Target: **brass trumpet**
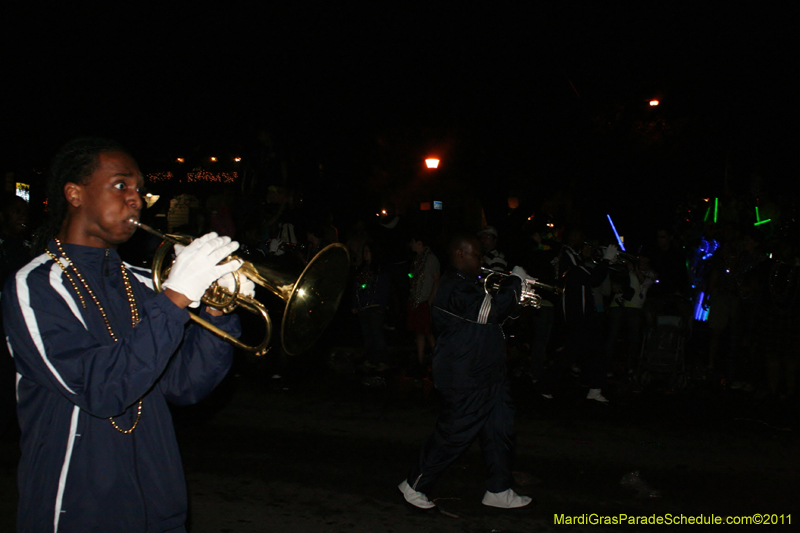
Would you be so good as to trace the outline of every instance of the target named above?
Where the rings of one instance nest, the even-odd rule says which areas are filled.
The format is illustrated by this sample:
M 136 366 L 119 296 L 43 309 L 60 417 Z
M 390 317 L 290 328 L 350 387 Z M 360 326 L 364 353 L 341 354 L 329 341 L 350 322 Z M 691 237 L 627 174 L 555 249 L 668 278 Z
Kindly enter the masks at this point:
M 535 291 L 547 291 L 559 296 L 563 292 L 563 288 L 543 283 L 534 278 L 526 278 L 522 280 L 521 286 L 520 305 L 533 307 L 537 309 L 541 307 L 541 296 Z M 503 272 L 495 271 L 481 266 L 482 275 L 485 274 L 484 281 L 484 289 L 487 294 L 494 295 L 499 290 L 500 284 L 513 274 Z
M 349 271 L 349 255 L 344 244 L 334 243 L 321 250 L 305 267 L 299 275 L 287 274 L 233 255 L 222 261 L 240 260 L 244 264 L 234 273 L 235 287 L 233 293 L 213 282 L 202 298 L 203 303 L 229 313 L 239 306 L 261 316 L 265 323 L 265 334 L 261 344 L 250 346 L 190 312 L 192 320 L 237 347 L 261 356 L 268 351 L 272 330 L 271 321 L 265 305 L 255 299 L 240 293 L 240 276 L 244 276 L 268 290 L 286 302 L 281 327 L 281 340 L 283 348 L 290 355 L 300 353 L 312 345 L 319 337 L 335 314 L 345 290 Z M 152 266 L 154 290 L 160 293 L 162 289 L 162 280 L 167 278 L 173 261 L 165 262 L 167 254 L 175 244 L 188 245 L 194 240 L 189 236 L 164 234 L 132 218 L 129 223 L 163 239 L 155 254 Z

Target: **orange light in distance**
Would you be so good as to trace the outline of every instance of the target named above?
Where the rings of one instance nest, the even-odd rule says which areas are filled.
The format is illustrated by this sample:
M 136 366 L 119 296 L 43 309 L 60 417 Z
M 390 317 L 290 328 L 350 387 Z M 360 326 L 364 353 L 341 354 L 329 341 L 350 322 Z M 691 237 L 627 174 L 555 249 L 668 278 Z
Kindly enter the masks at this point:
M 430 169 L 434 169 L 438 168 L 440 160 L 436 158 L 426 158 L 425 161 L 426 167 Z

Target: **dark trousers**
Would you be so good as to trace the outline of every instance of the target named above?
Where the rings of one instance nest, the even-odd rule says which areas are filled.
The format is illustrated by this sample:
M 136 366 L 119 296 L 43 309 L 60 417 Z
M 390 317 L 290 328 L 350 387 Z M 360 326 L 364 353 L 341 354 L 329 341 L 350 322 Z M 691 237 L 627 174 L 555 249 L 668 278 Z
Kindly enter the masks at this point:
M 581 382 L 592 389 L 602 389 L 605 385 L 608 366 L 601 339 L 601 316 L 595 312 L 587 312 L 586 314 L 576 313 L 567 316 L 566 325 L 566 351 L 571 363 L 579 363 L 581 370 Z
M 531 331 L 532 337 L 530 342 L 531 352 L 530 376 L 536 380 L 541 379 L 547 357 L 547 348 L 555 320 L 555 315 L 556 311 L 555 307 L 542 307 L 539 309 L 534 310 L 531 322 Z
M 384 307 L 376 306 L 360 310 L 358 314 L 365 351 L 367 360 L 376 365 L 383 363 L 388 363 L 388 348 L 384 333 L 385 315 Z
M 464 452 L 475 438 L 479 437 L 488 475 L 485 488 L 491 492 L 502 492 L 511 487 L 513 481 L 511 467 L 513 461 L 515 436 L 514 427 L 514 417 L 515 411 L 508 387 L 503 383 L 488 388 L 474 389 L 439 389 L 444 405 L 433 432 L 421 449 L 418 463 L 412 467 L 407 481 L 415 490 L 427 494 L 444 470 Z
M 622 331 L 625 330 L 626 340 L 626 370 L 634 370 L 637 368 L 641 350 L 642 338 L 642 326 L 644 322 L 644 313 L 641 308 L 627 307 L 610 307 L 608 311 L 609 325 L 607 345 L 608 363 L 613 367 L 616 345 L 617 341 L 620 337 Z

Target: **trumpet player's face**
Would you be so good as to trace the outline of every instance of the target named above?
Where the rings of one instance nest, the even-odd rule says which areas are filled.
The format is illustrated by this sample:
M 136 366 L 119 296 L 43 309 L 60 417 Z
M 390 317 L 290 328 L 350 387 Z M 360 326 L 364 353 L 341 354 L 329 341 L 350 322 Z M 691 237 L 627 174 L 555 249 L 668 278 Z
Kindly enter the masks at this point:
M 114 247 L 127 241 L 132 235 L 136 228 L 127 221 L 132 218 L 138 219 L 143 203 L 140 193 L 144 183 L 143 177 L 135 161 L 126 153 L 114 151 L 98 154 L 95 169 L 83 184 L 69 183 L 65 186 L 64 192 L 70 206 L 65 233 L 62 237 L 66 242 L 95 247 Z
M 466 273 L 477 277 L 480 272 L 480 268 L 483 262 L 483 255 L 478 241 L 468 241 L 462 244 L 461 249 L 457 252 L 456 257 L 457 261 L 456 268 Z

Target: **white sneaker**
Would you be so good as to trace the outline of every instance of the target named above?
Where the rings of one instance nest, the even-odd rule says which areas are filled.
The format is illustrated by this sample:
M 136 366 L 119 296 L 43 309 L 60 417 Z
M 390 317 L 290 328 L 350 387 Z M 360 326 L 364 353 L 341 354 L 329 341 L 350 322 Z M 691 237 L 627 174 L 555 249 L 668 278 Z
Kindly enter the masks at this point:
M 436 505 L 428 499 L 426 495 L 413 489 L 407 482 L 405 479 L 398 487 L 401 492 L 402 492 L 405 499 L 409 504 L 421 509 L 430 509 L 436 507 Z
M 483 498 L 482 503 L 487 506 L 507 509 L 524 507 L 528 505 L 532 502 L 532 498 L 516 494 L 511 488 L 499 493 L 486 492 Z
M 601 389 L 590 389 L 586 397 L 587 400 L 594 400 L 603 403 L 607 403 L 610 401 L 604 397 L 601 393 Z

